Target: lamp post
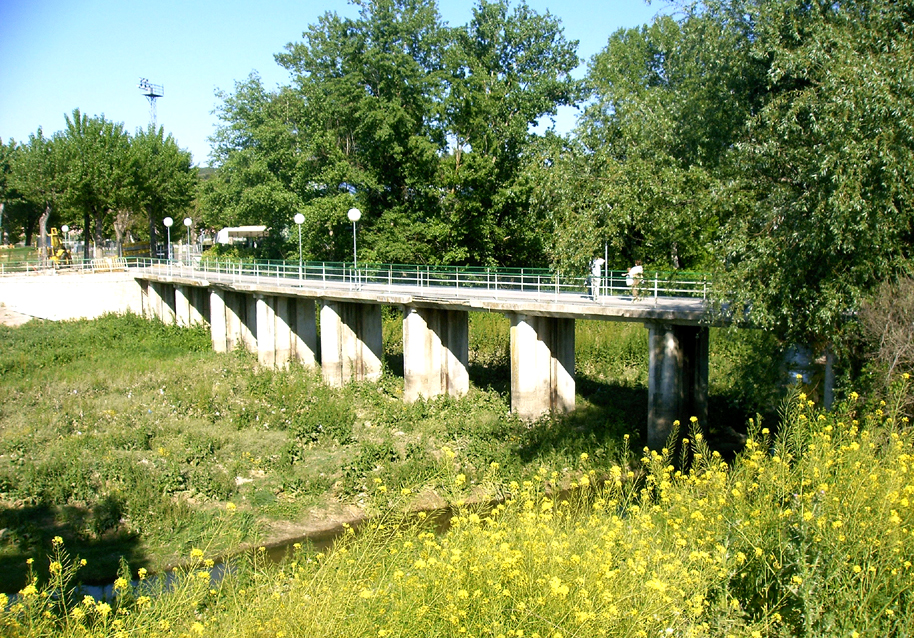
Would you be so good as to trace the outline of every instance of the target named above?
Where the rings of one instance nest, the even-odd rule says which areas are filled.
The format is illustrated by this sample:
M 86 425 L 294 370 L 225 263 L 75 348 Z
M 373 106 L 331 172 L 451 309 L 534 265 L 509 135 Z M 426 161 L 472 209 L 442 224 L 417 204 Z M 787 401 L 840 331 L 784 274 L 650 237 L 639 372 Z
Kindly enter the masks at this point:
M 170 217 L 165 217 L 163 222 L 167 230 L 167 244 L 166 259 L 171 261 L 170 233 L 170 229 L 173 224 L 174 220 Z
M 67 238 L 70 229 L 68 225 L 65 224 L 61 226 L 61 231 L 63 236 L 62 241 L 64 248 L 66 259 L 68 264 L 71 263 L 69 247 L 68 248 Z
M 191 264 L 190 245 L 191 241 L 190 228 L 192 224 L 192 218 L 186 217 L 183 222 L 187 229 L 187 244 L 186 246 L 187 262 L 189 266 Z
M 357 262 L 357 249 L 356 226 L 357 221 L 361 218 L 361 213 L 359 209 L 355 208 L 351 208 L 347 213 L 348 219 L 353 223 L 353 242 L 354 264 L 354 268 L 356 276 L 356 287 L 359 288 Z
M 298 227 L 299 259 L 299 279 L 302 280 L 302 245 L 301 230 L 301 226 L 305 219 L 304 215 L 298 212 L 293 219 Z

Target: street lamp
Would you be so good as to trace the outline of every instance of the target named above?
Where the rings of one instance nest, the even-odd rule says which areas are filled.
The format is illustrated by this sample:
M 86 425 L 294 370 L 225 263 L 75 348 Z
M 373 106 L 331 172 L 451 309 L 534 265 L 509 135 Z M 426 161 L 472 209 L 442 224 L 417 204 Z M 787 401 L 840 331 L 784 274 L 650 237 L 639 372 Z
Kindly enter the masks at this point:
M 63 235 L 62 241 L 67 255 L 68 263 L 70 263 L 69 259 L 69 248 L 67 242 L 69 230 L 70 230 L 68 225 L 65 224 L 61 226 L 61 231 Z
M 192 218 L 186 217 L 183 222 L 187 229 L 187 242 L 186 251 L 188 264 L 189 266 L 191 262 L 190 249 L 191 238 L 190 240 L 190 228 L 192 224 Z
M 348 219 L 353 223 L 353 241 L 354 263 L 354 268 L 356 276 L 356 287 L 359 288 L 358 280 L 357 255 L 356 222 L 360 220 L 361 216 L 360 210 L 356 208 L 352 208 L 347 212 Z
M 294 216 L 293 220 L 297 224 L 298 228 L 299 250 L 299 279 L 302 280 L 302 245 L 301 230 L 301 226 L 305 219 L 304 214 L 299 213 Z
M 171 259 L 170 234 L 170 229 L 173 224 L 174 220 L 170 217 L 165 217 L 163 222 L 167 230 L 167 244 L 166 259 L 169 260 Z

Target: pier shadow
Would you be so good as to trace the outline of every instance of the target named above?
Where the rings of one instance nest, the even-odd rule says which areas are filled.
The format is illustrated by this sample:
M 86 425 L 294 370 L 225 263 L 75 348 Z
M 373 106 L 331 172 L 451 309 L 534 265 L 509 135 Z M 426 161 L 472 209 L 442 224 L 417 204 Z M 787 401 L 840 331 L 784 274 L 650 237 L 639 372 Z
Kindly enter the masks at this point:
M 39 586 L 47 582 L 49 565 L 54 553 L 53 538 L 59 536 L 64 540 L 63 546 L 71 561 L 78 563 L 80 559 L 86 560 L 86 565 L 79 569 L 72 585 L 79 583 L 89 585 L 110 584 L 117 576 L 120 560 L 122 556 L 134 571 L 141 567 L 148 567 L 148 561 L 137 537 L 115 527 L 93 534 L 88 532 L 106 512 L 73 506 L 55 507 L 40 504 L 20 507 L 0 507 L 0 593 L 15 594 L 29 583 L 29 559 L 33 559 L 32 571 L 37 578 Z

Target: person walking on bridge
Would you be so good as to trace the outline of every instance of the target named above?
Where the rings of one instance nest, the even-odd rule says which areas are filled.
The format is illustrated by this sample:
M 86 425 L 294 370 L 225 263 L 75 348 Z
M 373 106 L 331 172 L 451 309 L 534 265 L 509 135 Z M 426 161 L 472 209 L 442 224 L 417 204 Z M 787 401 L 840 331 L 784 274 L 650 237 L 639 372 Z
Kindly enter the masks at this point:
M 599 296 L 601 284 L 601 269 L 605 261 L 603 258 L 597 257 L 591 263 L 591 270 L 590 283 L 592 300 L 597 301 L 599 300 Z
M 636 260 L 634 265 L 627 271 L 626 278 L 626 284 L 631 288 L 633 301 L 639 300 L 638 293 L 643 277 L 644 270 L 640 260 Z

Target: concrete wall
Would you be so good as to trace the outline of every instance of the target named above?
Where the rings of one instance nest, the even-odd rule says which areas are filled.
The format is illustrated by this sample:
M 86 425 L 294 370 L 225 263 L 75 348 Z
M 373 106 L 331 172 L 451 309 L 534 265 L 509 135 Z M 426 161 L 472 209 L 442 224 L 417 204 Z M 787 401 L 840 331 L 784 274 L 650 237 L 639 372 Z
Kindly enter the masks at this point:
M 64 320 L 84 318 L 95 318 L 107 313 L 133 312 L 137 314 L 143 314 L 142 293 L 132 274 L 127 272 L 85 274 L 54 270 L 21 276 L 0 276 L 0 303 L 12 310 L 33 317 L 52 320 Z

